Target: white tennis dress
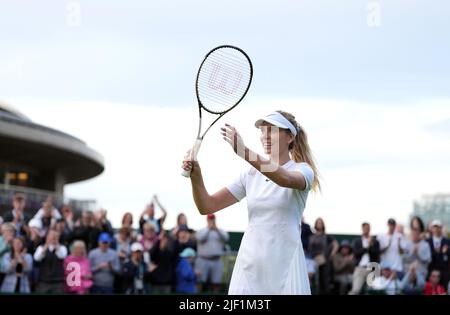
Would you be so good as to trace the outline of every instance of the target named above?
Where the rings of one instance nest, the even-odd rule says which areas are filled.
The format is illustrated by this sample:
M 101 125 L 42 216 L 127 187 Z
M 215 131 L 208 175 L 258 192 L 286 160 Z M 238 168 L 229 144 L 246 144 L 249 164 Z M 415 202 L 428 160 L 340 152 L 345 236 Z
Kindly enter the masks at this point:
M 296 163 L 292 159 L 282 166 L 286 170 L 302 172 L 308 185 L 304 191 L 281 187 L 270 180 L 252 167 L 245 171 L 231 184 L 226 187 L 237 200 L 247 197 L 249 224 L 241 243 L 234 268 L 229 288 L 229 295 L 274 295 L 279 294 L 294 295 L 310 295 L 310 287 L 302 244 L 300 224 L 307 198 L 314 176 L 313 169 L 306 163 Z

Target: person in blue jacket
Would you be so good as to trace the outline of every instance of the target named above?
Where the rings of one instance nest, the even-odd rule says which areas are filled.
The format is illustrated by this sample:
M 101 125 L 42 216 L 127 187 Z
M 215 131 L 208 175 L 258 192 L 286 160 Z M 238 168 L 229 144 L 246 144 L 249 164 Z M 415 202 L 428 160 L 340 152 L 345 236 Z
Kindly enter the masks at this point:
M 180 254 L 180 258 L 176 268 L 176 293 L 182 293 L 193 294 L 197 293 L 196 283 L 197 277 L 196 273 L 194 271 L 193 264 L 195 259 L 196 253 L 194 249 L 188 247 L 183 250 Z

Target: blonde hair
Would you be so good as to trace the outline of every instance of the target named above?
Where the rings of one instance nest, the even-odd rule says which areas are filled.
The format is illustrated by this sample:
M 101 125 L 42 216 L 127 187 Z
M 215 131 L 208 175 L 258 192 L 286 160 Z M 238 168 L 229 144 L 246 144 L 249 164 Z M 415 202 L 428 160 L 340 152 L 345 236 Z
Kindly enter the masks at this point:
M 79 240 L 75 240 L 70 247 L 70 250 L 73 255 L 74 248 L 78 247 L 82 248 L 83 254 L 81 255 L 86 256 L 87 254 L 86 250 L 86 246 L 84 242 L 85 241 Z
M 309 145 L 307 135 L 305 131 L 296 120 L 294 116 L 290 113 L 279 110 L 277 112 L 284 116 L 287 119 L 297 128 L 297 134 L 293 142 L 289 146 L 289 150 L 291 154 L 293 160 L 298 163 L 305 162 L 309 164 L 312 169 L 314 173 L 314 179 L 312 185 L 312 190 L 316 191 L 321 189 L 318 170 L 312 153 Z

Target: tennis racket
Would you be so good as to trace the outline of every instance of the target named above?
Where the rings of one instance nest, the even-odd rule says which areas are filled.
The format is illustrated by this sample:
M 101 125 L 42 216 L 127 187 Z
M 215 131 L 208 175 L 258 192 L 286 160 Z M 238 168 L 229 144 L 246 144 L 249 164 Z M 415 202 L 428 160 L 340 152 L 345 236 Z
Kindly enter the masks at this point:
M 210 129 L 220 118 L 239 104 L 245 96 L 248 91 L 251 84 L 253 73 L 253 67 L 250 59 L 246 53 L 240 48 L 228 45 L 223 45 L 215 48 L 208 52 L 200 66 L 197 74 L 196 83 L 196 93 L 199 111 L 199 123 L 197 137 L 190 154 L 190 160 L 196 160 L 197 155 L 204 137 Z M 202 112 L 204 111 L 213 115 L 219 115 L 201 135 L 202 121 Z M 186 177 L 190 177 L 191 170 L 183 170 L 182 175 Z

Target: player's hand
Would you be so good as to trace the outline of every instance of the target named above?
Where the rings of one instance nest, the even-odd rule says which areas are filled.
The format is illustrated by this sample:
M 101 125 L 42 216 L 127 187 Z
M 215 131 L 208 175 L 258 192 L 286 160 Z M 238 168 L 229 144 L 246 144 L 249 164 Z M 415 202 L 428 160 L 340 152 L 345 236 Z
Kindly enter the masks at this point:
M 185 156 L 181 166 L 183 170 L 188 171 L 190 170 L 191 172 L 191 178 L 194 174 L 194 176 L 198 173 L 200 172 L 200 167 L 198 161 L 192 159 L 192 157 L 191 150 L 188 150 Z
M 224 124 L 226 126 L 221 128 L 221 136 L 222 134 L 224 140 L 228 142 L 232 147 L 235 153 L 240 156 L 240 157 L 245 158 L 245 150 L 246 148 L 244 142 L 242 138 L 236 129 L 236 128 L 228 124 Z

